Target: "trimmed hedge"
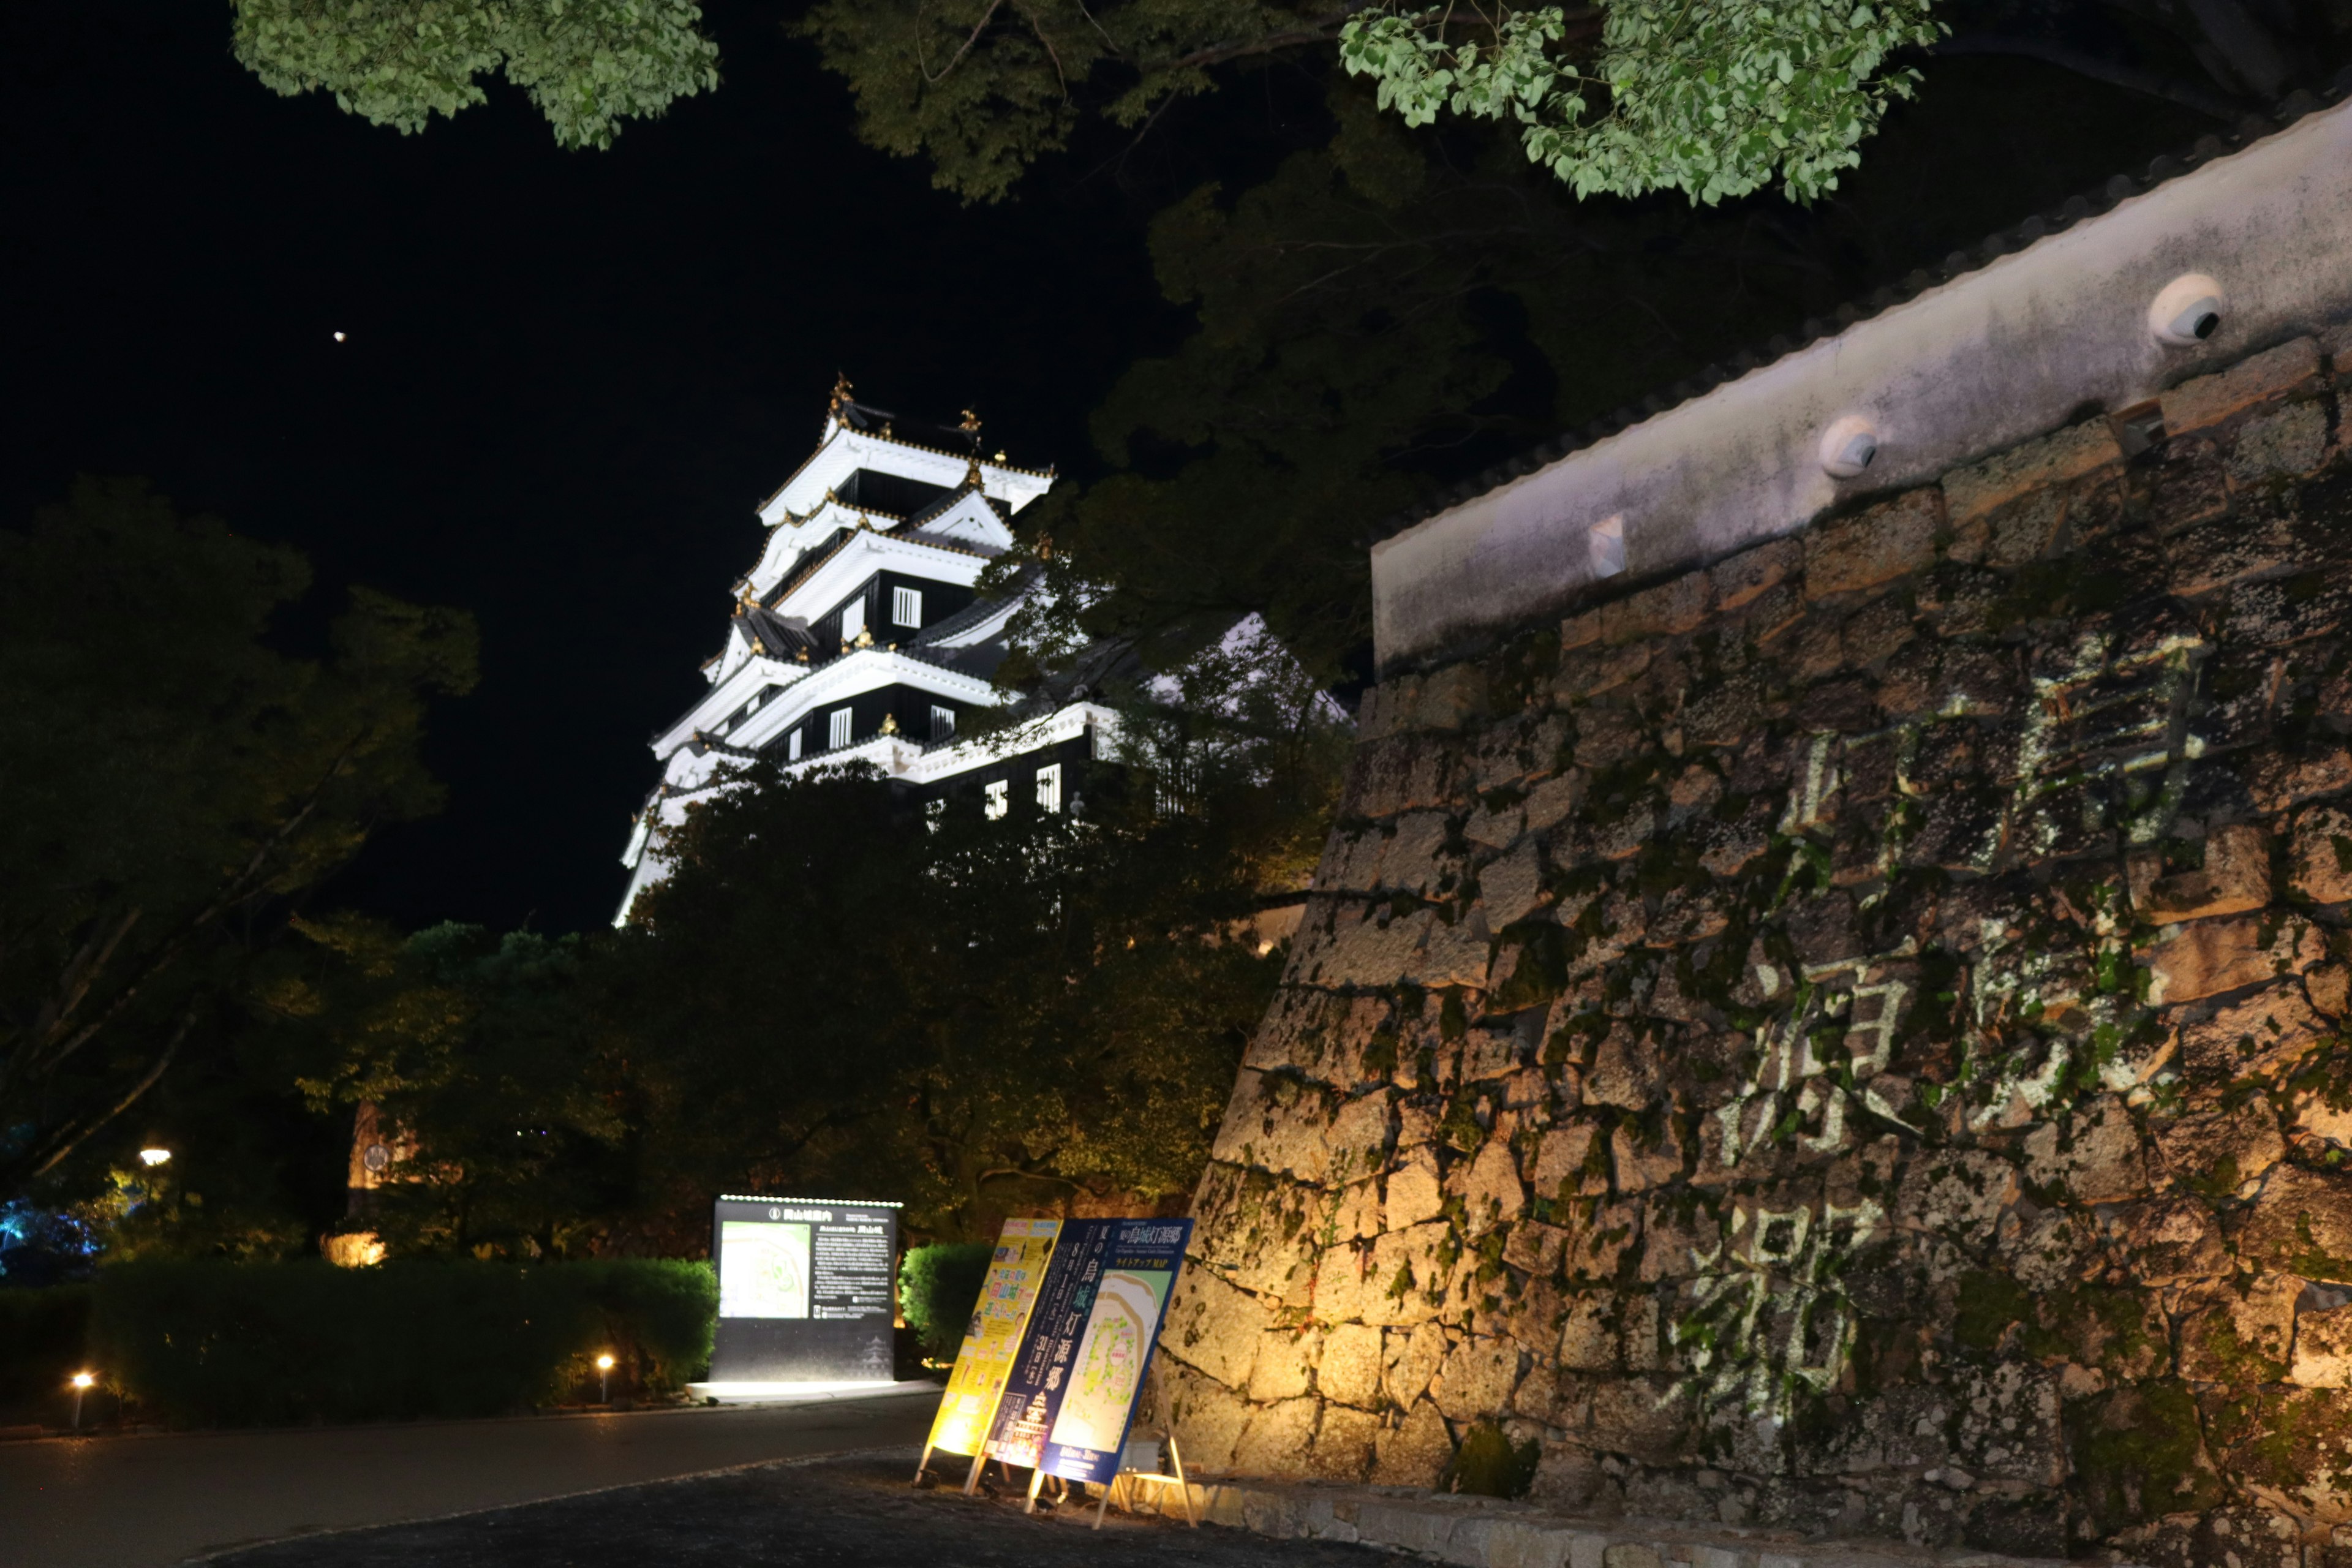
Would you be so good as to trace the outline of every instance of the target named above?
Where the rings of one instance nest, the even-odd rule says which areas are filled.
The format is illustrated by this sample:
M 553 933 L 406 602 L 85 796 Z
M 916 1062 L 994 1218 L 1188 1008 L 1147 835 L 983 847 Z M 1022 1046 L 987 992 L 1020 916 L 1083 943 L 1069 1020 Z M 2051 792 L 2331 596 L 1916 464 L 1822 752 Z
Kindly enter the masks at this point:
M 47 1406 L 62 1400 L 68 1377 L 84 1368 L 92 1290 L 86 1283 L 35 1289 L 0 1289 L 0 1413 L 36 1412 L 47 1418 Z
M 666 1394 L 706 1371 L 712 1343 L 718 1294 L 716 1276 L 706 1263 L 652 1260 L 579 1262 L 527 1266 L 465 1260 L 409 1260 L 350 1270 L 318 1262 L 246 1264 L 207 1261 L 132 1261 L 102 1268 L 96 1279 L 90 1353 L 107 1382 L 171 1425 L 242 1425 L 500 1415 L 593 1394 L 597 1353 L 615 1355 L 614 1389 Z
M 908 1249 L 902 1260 L 899 1276 L 900 1313 L 917 1336 L 925 1353 L 941 1361 L 954 1358 L 974 1311 L 995 1248 L 991 1243 L 933 1244 Z

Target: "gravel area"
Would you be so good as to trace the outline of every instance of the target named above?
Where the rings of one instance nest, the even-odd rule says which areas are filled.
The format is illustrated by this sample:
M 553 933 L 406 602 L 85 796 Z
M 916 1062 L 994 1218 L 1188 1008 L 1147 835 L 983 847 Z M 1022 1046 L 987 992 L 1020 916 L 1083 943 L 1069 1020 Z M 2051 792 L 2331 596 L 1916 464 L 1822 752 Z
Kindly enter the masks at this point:
M 757 1466 L 718 1475 L 640 1485 L 436 1521 L 302 1537 L 205 1559 L 216 1568 L 612 1568 L 843 1564 L 862 1568 L 956 1568 L 999 1563 L 1025 1568 L 1122 1568 L 1152 1564 L 1360 1568 L 1386 1555 L 1363 1547 L 1302 1541 L 1276 1542 L 1231 1529 L 1112 1512 L 1099 1532 L 1090 1530 L 1091 1506 L 1024 1517 L 1019 1494 L 966 1500 L 952 1483 L 920 1489 L 908 1485 L 918 1450 L 892 1449 Z M 965 1461 L 950 1460 L 959 1480 Z

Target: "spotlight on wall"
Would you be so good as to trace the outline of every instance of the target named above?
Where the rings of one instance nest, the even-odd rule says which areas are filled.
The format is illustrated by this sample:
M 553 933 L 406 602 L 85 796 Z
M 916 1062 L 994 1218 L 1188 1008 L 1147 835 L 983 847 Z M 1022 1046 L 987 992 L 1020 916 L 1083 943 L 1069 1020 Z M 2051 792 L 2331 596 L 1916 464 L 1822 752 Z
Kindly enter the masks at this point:
M 2192 273 L 2177 278 L 2158 292 L 2147 310 L 2147 322 L 2150 332 L 2159 342 L 2176 347 L 2193 346 L 2210 338 L 2221 323 L 2225 300 L 2220 284 L 2209 275 Z
M 1850 479 L 1861 475 L 1871 466 L 1879 450 L 1879 436 L 1870 422 L 1859 416 L 1845 416 L 1833 422 L 1823 434 L 1818 453 L 1823 469 L 1834 478 Z

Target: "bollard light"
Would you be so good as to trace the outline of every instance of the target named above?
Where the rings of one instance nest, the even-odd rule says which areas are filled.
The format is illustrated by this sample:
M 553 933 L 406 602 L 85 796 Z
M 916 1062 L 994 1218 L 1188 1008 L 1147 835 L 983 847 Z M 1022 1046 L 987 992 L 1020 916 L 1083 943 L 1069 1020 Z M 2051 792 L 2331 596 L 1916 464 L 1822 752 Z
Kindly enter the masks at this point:
M 600 1373 L 600 1402 L 609 1404 L 609 1382 L 610 1373 L 615 1363 L 614 1357 L 609 1353 L 604 1353 L 597 1356 L 595 1363 Z
M 72 1430 L 79 1431 L 80 1426 L 84 1398 L 87 1392 L 95 1383 L 94 1374 L 86 1370 L 73 1374 L 68 1382 L 74 1392 Z

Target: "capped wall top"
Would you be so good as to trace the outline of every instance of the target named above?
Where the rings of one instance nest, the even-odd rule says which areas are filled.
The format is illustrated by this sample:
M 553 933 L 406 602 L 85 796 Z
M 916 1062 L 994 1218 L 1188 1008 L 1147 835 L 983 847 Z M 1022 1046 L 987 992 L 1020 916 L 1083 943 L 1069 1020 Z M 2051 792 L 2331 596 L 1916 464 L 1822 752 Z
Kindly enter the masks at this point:
M 2290 98 L 2273 120 L 2250 119 L 2231 137 L 2204 137 L 2186 157 L 2158 159 L 2144 180 L 2126 175 L 1904 281 L 1806 329 L 1802 344 L 1774 339 L 1769 358 L 1748 354 L 1458 488 L 1371 549 L 1376 644 L 1383 671 L 1439 659 L 1567 604 L 1590 584 L 1622 573 L 1642 577 L 1691 566 L 1795 529 L 1850 499 L 1915 484 L 2073 421 L 2092 406 L 2120 414 L 2169 386 L 2352 311 L 2352 109 L 2336 94 Z

